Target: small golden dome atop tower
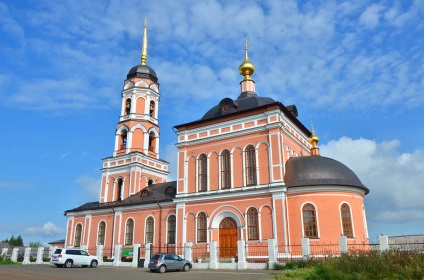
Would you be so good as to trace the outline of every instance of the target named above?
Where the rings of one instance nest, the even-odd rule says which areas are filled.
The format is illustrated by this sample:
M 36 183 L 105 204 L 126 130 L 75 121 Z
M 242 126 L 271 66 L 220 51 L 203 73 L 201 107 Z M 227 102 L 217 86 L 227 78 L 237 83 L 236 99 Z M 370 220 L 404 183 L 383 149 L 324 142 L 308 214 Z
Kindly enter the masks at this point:
M 312 156 L 317 155 L 319 155 L 319 149 L 318 145 L 317 145 L 319 141 L 319 137 L 315 134 L 313 124 L 311 120 L 312 132 L 310 138 L 309 136 L 309 141 L 312 145 L 311 150 L 311 154 Z
M 317 146 L 318 141 L 319 143 L 319 138 L 315 133 L 313 129 L 310 137 L 309 140 L 309 141 L 312 145 L 313 143 L 313 146 Z
M 255 66 L 249 61 L 248 56 L 248 42 L 246 38 L 245 43 L 245 58 L 243 62 L 239 67 L 239 69 L 240 75 L 244 76 L 243 80 L 253 80 L 249 77 L 254 73 L 255 70 Z

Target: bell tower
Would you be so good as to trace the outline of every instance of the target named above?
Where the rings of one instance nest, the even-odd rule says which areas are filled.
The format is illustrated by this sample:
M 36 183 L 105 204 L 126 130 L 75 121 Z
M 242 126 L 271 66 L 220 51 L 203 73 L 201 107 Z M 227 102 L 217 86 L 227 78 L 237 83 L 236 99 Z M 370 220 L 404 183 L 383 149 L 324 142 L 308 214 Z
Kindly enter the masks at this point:
M 168 163 L 159 159 L 159 147 L 160 131 L 158 121 L 158 113 L 160 97 L 158 79 L 155 71 L 146 64 L 147 60 L 147 20 L 145 21 L 140 64 L 130 69 L 124 82 L 124 87 L 121 93 L 121 109 L 115 135 L 115 142 L 113 156 L 103 160 L 102 177 L 102 186 L 100 196 L 100 202 L 120 201 L 149 185 L 165 182 L 168 174 Z

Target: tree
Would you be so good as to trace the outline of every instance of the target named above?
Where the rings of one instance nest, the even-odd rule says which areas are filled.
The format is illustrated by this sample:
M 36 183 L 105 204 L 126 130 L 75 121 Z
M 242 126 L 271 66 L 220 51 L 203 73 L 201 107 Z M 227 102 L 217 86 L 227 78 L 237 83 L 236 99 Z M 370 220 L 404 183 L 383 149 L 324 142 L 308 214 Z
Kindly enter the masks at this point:
M 17 235 L 19 236 L 15 238 L 13 234 L 12 235 L 10 238 L 11 239 L 6 239 L 1 242 L 7 242 L 12 246 L 24 246 L 22 237 L 20 236 L 22 235 Z
M 29 247 L 38 247 L 36 248 L 40 247 L 43 247 L 43 244 L 39 241 L 35 242 L 31 242 L 29 243 Z

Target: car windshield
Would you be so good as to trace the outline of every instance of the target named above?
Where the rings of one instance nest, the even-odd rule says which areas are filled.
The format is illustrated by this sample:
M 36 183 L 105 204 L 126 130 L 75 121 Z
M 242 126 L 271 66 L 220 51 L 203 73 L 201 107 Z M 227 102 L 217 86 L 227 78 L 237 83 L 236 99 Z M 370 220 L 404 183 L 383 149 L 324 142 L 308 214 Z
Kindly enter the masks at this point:
M 55 254 L 60 254 L 62 251 L 62 249 L 56 249 L 54 253 Z

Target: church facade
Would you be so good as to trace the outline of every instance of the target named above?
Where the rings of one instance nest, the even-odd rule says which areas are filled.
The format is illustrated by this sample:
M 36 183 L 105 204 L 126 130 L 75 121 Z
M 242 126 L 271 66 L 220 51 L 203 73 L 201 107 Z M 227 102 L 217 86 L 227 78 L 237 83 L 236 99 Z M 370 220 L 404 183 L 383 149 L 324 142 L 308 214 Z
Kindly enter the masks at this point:
M 271 238 L 281 245 L 299 244 L 302 237 L 308 237 L 312 245 L 335 243 L 341 235 L 347 236 L 348 242 L 367 242 L 368 236 L 364 203 L 364 197 L 369 191 L 352 171 L 340 162 L 319 155 L 318 137 L 298 120 L 298 112 L 294 105 L 287 106 L 271 98 L 259 96 L 255 90 L 255 83 L 251 77 L 255 69 L 248 57 L 247 41 L 244 60 L 238 69 L 242 77 L 239 93 L 219 101 L 200 119 L 173 127 L 177 135 L 178 158 L 177 181 L 167 181 L 169 163 L 161 159 L 159 150 L 160 130 L 158 117 L 160 97 L 157 73 L 146 64 L 147 56 L 147 30 L 145 26 L 141 61 L 128 72 L 122 92 L 121 112 L 115 135 L 113 155 L 103 160 L 99 201 L 90 202 L 65 212 L 67 219 L 66 247 L 78 247 L 95 248 L 98 244 L 111 249 L 117 244 L 130 247 L 134 244 L 153 244 L 157 246 L 181 246 L 187 242 L 206 247 L 215 240 L 225 256 L 237 255 L 237 240 L 243 240 L 247 246 L 255 246 Z

